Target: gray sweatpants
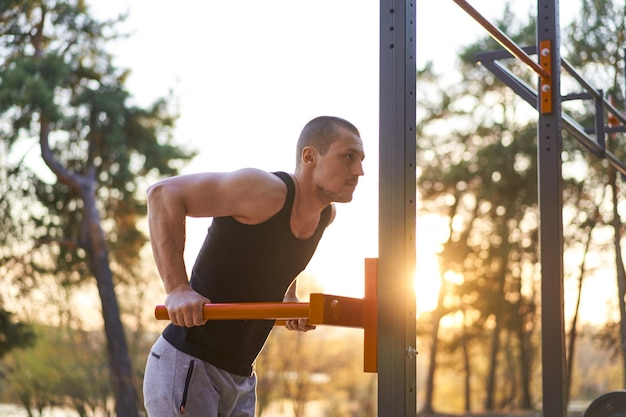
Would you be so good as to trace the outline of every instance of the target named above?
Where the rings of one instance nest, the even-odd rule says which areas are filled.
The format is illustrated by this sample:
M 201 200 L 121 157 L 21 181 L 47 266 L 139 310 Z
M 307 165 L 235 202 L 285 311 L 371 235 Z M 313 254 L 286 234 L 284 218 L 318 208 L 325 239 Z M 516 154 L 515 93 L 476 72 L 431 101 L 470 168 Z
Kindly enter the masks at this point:
M 153 346 L 147 361 L 143 384 L 144 402 L 149 417 L 170 417 L 184 415 L 194 417 L 253 417 L 255 412 L 256 396 L 256 376 L 245 377 L 229 373 L 206 362 L 177 350 L 161 336 Z

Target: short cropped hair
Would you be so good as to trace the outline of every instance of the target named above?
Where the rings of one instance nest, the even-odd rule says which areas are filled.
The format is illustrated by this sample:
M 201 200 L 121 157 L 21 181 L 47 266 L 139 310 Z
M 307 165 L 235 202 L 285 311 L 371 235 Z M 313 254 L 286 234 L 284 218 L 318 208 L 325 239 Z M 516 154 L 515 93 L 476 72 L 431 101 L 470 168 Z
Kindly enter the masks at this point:
M 296 156 L 296 167 L 300 167 L 302 151 L 305 147 L 310 146 L 316 149 L 322 156 L 326 153 L 330 147 L 338 138 L 337 134 L 339 129 L 343 128 L 351 132 L 360 137 L 358 129 L 351 123 L 344 119 L 333 116 L 320 116 L 313 119 L 306 124 L 301 132 L 297 143 Z

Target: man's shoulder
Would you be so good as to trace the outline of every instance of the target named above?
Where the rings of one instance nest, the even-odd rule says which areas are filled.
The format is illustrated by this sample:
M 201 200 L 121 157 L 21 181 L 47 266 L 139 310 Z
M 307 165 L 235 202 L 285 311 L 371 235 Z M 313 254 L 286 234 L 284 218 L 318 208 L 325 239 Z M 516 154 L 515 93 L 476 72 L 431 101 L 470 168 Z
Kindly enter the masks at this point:
M 257 187 L 280 190 L 286 191 L 286 181 L 282 178 L 289 177 L 289 174 L 283 173 L 279 171 L 275 172 L 270 172 L 255 168 L 243 168 L 229 174 L 238 181 L 248 184 L 248 186 L 252 188 Z
M 229 186 L 237 188 L 236 192 L 239 198 L 237 203 L 238 209 L 233 217 L 239 221 L 248 224 L 255 224 L 260 223 L 268 219 L 278 212 L 283 206 L 286 200 L 288 189 L 287 184 L 278 176 L 270 172 L 254 168 L 245 168 L 231 174 L 237 178 L 231 182 Z

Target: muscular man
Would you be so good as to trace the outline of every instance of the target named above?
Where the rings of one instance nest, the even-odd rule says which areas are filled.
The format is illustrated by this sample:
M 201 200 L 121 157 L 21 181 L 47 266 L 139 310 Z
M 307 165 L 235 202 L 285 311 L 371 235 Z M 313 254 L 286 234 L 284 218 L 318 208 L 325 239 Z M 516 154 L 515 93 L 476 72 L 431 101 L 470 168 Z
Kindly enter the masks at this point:
M 145 405 L 150 417 L 186 415 L 209 417 L 253 417 L 256 404 L 254 363 L 274 324 L 269 320 L 203 320 L 202 307 L 204 303 L 297 301 L 295 278 L 308 264 L 325 229 L 335 218 L 334 202 L 349 202 L 361 175 L 364 152 L 359 132 L 352 124 L 342 118 L 323 116 L 311 120 L 303 129 L 298 140 L 295 174 L 280 172 L 271 173 L 249 168 L 227 173 L 207 173 L 174 177 L 159 182 L 148 190 L 149 226 L 154 258 L 167 294 L 165 302 L 171 321 L 153 347 L 148 358 L 144 380 Z M 183 257 L 185 242 L 185 221 L 186 217 L 212 217 L 213 221 L 188 279 Z M 305 319 L 288 321 L 286 327 L 291 330 L 307 331 L 313 328 Z

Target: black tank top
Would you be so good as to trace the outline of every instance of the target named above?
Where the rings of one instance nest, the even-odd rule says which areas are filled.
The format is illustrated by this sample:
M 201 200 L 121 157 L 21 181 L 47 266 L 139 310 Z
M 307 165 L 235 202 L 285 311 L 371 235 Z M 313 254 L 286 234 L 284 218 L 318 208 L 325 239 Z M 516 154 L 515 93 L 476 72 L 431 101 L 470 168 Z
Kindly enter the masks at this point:
M 329 206 L 323 210 L 316 232 L 309 239 L 299 239 L 291 232 L 290 221 L 295 192 L 295 186 L 290 175 L 283 172 L 275 172 L 287 185 L 287 195 L 283 208 L 267 221 L 256 225 L 245 225 L 230 217 L 214 218 L 194 265 L 190 281 L 191 287 L 215 303 L 248 302 L 279 302 L 283 300 L 286 291 L 294 279 L 308 264 L 329 221 L 331 211 Z M 273 320 L 209 320 L 204 325 L 191 328 L 169 325 L 163 332 L 164 338 L 179 350 L 208 362 L 227 371 L 240 375 L 251 375 L 254 361 L 262 348 L 273 326 Z

